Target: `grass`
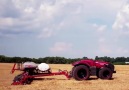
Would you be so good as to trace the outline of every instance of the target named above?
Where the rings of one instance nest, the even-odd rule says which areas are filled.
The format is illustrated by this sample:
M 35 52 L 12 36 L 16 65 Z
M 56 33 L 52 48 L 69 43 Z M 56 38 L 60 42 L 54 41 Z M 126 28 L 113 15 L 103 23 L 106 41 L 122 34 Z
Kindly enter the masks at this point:
M 52 76 L 42 77 L 38 78 L 35 80 L 29 85 L 15 85 L 17 86 L 11 85 L 11 84 L 14 77 L 20 73 L 21 73 L 20 71 L 16 71 L 14 74 L 10 74 L 10 69 L 12 68 L 13 64 L 1 63 L 0 64 L 0 90 L 129 90 L 129 65 L 117 65 L 115 66 L 117 73 L 115 74 L 113 74 L 113 79 L 111 80 L 102 80 L 95 77 L 97 76 L 91 76 L 89 80 L 81 81 L 77 81 L 72 78 L 69 80 L 64 76 Z M 49 64 L 53 72 L 58 71 L 58 69 L 66 70 L 70 71 L 72 67 L 70 64 Z

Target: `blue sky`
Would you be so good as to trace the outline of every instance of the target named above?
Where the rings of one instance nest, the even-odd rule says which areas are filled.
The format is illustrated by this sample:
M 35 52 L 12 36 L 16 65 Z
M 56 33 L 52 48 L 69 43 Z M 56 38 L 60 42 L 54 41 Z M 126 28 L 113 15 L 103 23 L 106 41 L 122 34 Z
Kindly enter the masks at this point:
M 36 58 L 50 56 L 60 56 L 68 58 L 80 58 L 85 56 L 90 58 L 94 58 L 96 56 L 122 57 L 120 56 L 129 57 L 129 0 L 0 0 L 0 55 L 10 56 L 14 56 L 27 57 Z

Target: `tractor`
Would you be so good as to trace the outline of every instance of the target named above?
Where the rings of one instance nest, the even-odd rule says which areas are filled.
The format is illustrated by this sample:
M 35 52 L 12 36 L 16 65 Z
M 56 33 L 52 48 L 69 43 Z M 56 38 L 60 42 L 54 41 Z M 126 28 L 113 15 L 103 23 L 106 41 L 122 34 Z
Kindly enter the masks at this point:
M 35 79 L 33 78 L 47 76 L 61 75 L 65 75 L 67 79 L 69 79 L 73 77 L 76 80 L 85 80 L 89 79 L 90 76 L 97 76 L 98 78 L 105 79 L 110 79 L 112 78 L 112 74 L 117 72 L 115 71 L 114 70 L 114 65 L 108 62 L 92 60 L 93 59 L 83 59 L 85 60 L 80 60 L 73 63 L 72 62 L 73 67 L 71 71 L 69 72 L 66 70 L 60 70 L 60 68 L 58 72 L 52 72 L 52 71 L 48 64 L 45 63 L 37 64 L 33 62 L 17 63 L 18 64 L 15 63 L 11 71 L 11 73 L 14 73 L 15 70 L 18 70 L 23 71 L 23 72 L 15 77 L 13 81 L 12 85 L 22 85 L 29 84 Z M 17 64 L 17 68 L 16 67 Z
M 86 59 L 84 60 L 77 61 L 73 63 L 72 62 L 73 67 L 71 73 L 71 75 L 74 79 L 79 80 L 85 80 L 89 79 L 90 76 L 96 76 L 101 79 L 110 79 L 112 78 L 112 74 L 117 72 L 115 71 L 114 70 L 114 65 L 108 62 L 97 60 L 99 61 L 90 59 Z

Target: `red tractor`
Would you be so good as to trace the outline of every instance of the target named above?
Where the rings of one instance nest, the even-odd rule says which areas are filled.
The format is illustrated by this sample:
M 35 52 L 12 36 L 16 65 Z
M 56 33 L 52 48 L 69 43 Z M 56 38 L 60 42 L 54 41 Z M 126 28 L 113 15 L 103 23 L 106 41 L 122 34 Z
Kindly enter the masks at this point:
M 17 64 L 18 66 L 18 68 L 16 68 L 16 62 L 14 65 L 11 71 L 11 73 L 14 73 L 15 70 L 19 70 L 23 71 L 23 72 L 15 77 L 13 81 L 12 85 L 17 85 L 22 84 L 22 85 L 26 84 L 30 84 L 34 78 L 39 77 L 46 76 L 61 75 L 65 75 L 69 80 L 72 77 L 77 80 L 87 80 L 90 76 L 91 75 L 95 75 L 99 78 L 104 79 L 110 79 L 112 78 L 112 74 L 117 72 L 115 71 L 114 70 L 114 65 L 110 64 L 112 63 L 102 61 L 98 61 L 87 59 L 83 60 L 81 60 L 73 63 L 72 65 L 74 66 L 70 72 L 69 74 L 67 70 L 60 70 L 57 72 L 52 72 L 48 64 L 45 63 L 37 64 L 33 62 L 26 62 L 22 64 Z
M 98 78 L 105 79 L 111 79 L 112 78 L 112 74 L 117 72 L 115 71 L 114 70 L 114 65 L 108 62 L 100 61 L 98 61 L 90 59 L 84 59 L 86 60 L 81 60 L 73 63 L 72 65 L 75 67 L 72 68 L 71 75 L 71 76 L 77 80 L 85 80 L 89 79 L 90 75 L 93 76 L 97 76 Z

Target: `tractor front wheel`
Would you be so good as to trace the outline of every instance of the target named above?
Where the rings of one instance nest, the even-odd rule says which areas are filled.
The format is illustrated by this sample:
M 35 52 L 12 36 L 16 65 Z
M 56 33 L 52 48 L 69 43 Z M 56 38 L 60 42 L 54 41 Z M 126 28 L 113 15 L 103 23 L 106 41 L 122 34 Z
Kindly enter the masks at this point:
M 87 66 L 83 65 L 78 65 L 80 66 L 73 67 L 75 68 L 71 70 L 73 70 L 72 73 L 73 78 L 77 80 L 87 80 L 88 79 L 90 75 L 89 68 Z
M 111 71 L 112 70 L 106 67 L 102 68 L 99 72 L 99 78 L 104 79 L 111 79 L 112 77 L 113 72 Z

